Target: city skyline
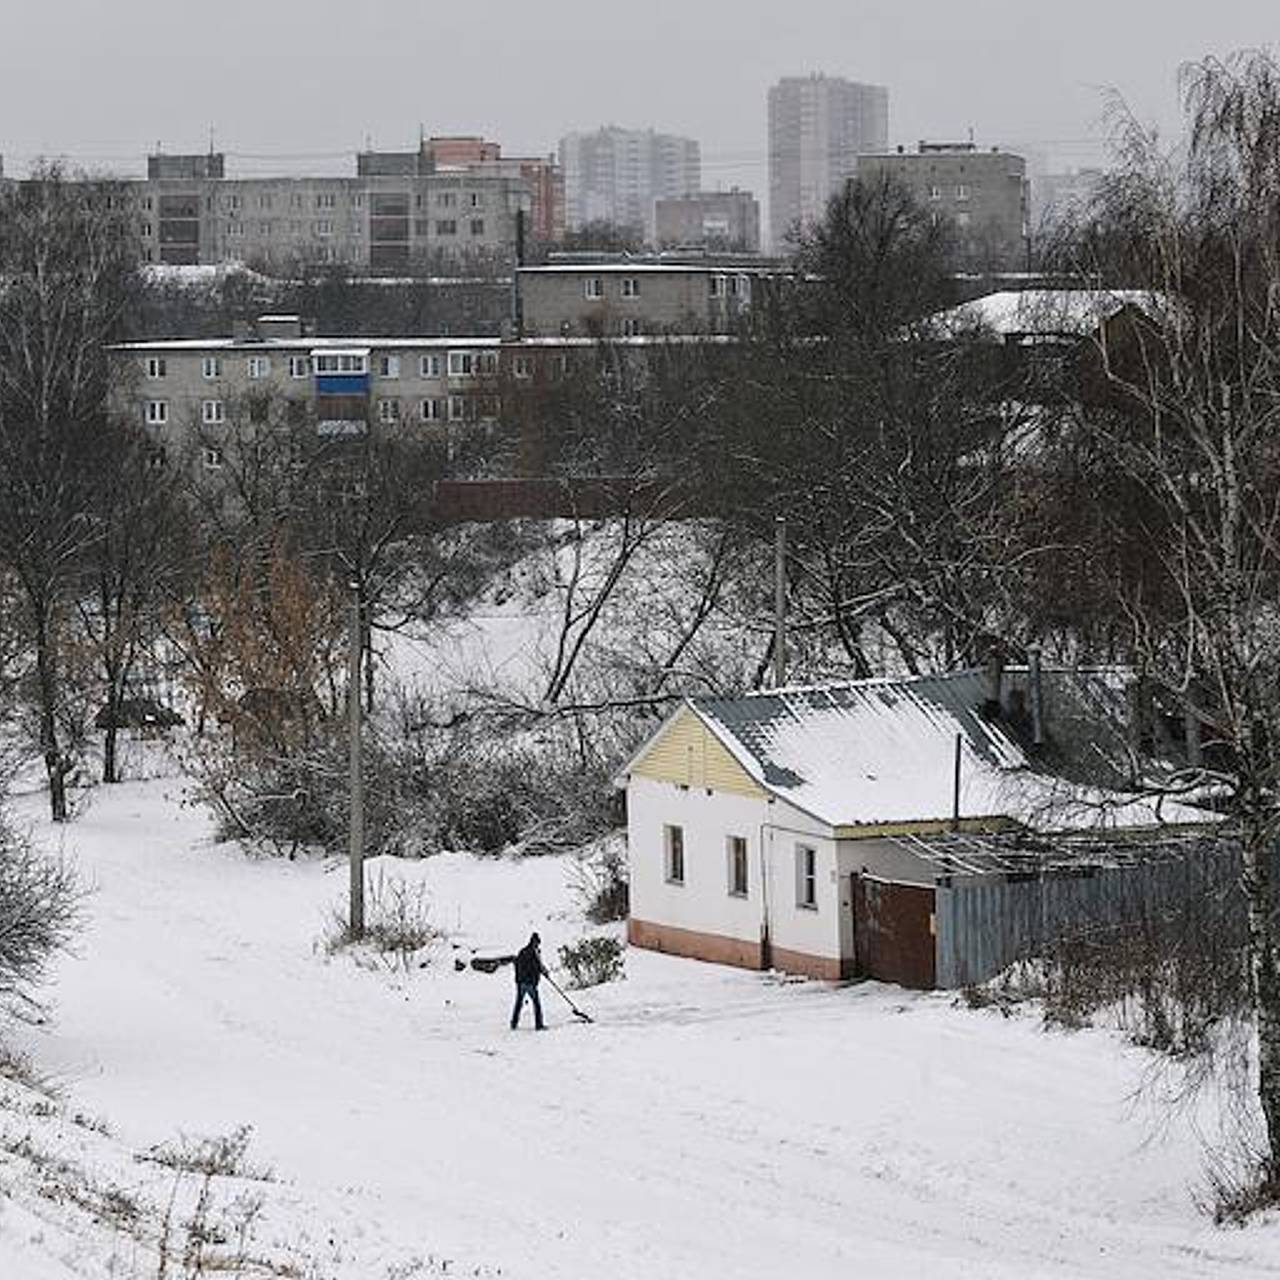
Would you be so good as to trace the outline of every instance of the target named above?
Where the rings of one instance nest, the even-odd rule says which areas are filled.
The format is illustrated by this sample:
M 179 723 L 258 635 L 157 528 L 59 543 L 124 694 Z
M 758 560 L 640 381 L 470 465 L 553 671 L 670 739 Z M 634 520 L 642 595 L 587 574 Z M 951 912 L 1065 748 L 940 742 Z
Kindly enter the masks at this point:
M 890 145 L 965 135 L 1044 158 L 1055 168 L 1094 164 L 1102 157 L 1108 92 L 1120 94 L 1139 118 L 1171 132 L 1177 113 L 1176 71 L 1181 62 L 1258 43 L 1268 32 L 1264 8 L 1254 0 L 1228 0 L 1208 11 L 1186 4 L 1164 6 L 1158 26 L 1136 13 L 1086 0 L 1061 13 L 992 0 L 960 16 L 943 3 L 843 5 L 815 0 L 790 6 L 785 24 L 759 0 L 681 8 L 658 4 L 643 29 L 606 20 L 579 0 L 549 0 L 535 14 L 482 5 L 463 14 L 432 13 L 428 22 L 408 0 L 383 0 L 363 16 L 354 49 L 343 8 L 281 0 L 269 8 L 228 0 L 198 40 L 155 0 L 136 0 L 107 12 L 91 0 L 15 13 L 0 58 L 0 147 L 9 175 L 20 176 L 37 156 L 60 156 L 92 168 L 137 174 L 149 151 L 223 150 L 236 173 L 340 172 L 359 149 L 412 147 L 419 131 L 493 136 L 511 154 L 552 154 L 560 136 L 609 124 L 681 134 L 700 141 L 706 189 L 743 186 L 767 201 L 766 94 L 781 77 L 817 73 L 888 86 L 891 98 Z M 293 68 L 281 84 L 280 59 Z

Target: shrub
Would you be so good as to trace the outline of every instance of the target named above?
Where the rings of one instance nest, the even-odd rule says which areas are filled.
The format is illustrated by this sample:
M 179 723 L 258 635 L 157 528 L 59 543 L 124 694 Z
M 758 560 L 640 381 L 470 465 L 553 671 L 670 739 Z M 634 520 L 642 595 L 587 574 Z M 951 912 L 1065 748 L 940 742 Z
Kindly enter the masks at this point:
M 364 946 L 388 965 L 407 971 L 422 963 L 421 953 L 446 935 L 432 922 L 430 897 L 425 885 L 415 884 L 379 873 L 366 885 L 365 904 L 365 935 L 358 945 L 351 936 L 345 907 L 334 912 L 326 947 L 330 954 L 354 945 Z
M 607 838 L 581 852 L 572 873 L 572 887 L 583 907 L 584 913 L 592 923 L 603 924 L 625 919 L 629 910 L 629 891 L 625 843 L 619 838 Z
M 622 944 L 615 938 L 608 936 L 582 938 L 578 943 L 561 946 L 559 953 L 560 963 L 569 976 L 569 985 L 576 990 L 624 978 L 624 954 Z

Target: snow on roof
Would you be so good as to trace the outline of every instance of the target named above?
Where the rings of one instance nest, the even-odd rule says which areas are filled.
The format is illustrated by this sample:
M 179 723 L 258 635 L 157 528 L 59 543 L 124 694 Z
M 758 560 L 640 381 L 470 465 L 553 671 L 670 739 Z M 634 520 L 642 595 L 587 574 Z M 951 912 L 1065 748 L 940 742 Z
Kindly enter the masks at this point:
M 217 351 L 239 349 L 258 351 L 269 349 L 306 352 L 317 351 L 343 351 L 358 343 L 360 350 L 381 349 L 399 350 L 412 349 L 449 349 L 456 350 L 498 347 L 502 345 L 502 338 L 489 336 L 451 337 L 303 337 L 248 336 L 233 337 L 146 340 L 115 344 L 109 350 L 145 352 Z
M 1030 335 L 1084 337 L 1096 331 L 1101 323 L 1129 305 L 1154 316 L 1165 309 L 1166 301 L 1160 293 L 1144 290 L 1031 289 L 996 291 L 934 315 L 929 322 L 929 328 L 940 336 L 959 336 L 983 329 L 1002 338 Z
M 982 715 L 986 689 L 983 673 L 968 671 L 941 676 L 873 680 L 778 690 L 736 698 L 693 698 L 688 704 L 761 786 L 832 827 L 946 821 L 953 817 L 956 741 L 960 742 L 960 816 L 964 819 L 1011 819 L 1049 832 L 1103 825 L 1117 829 L 1205 821 L 1202 812 L 1167 803 L 1159 813 L 1154 801 L 1081 787 L 1033 770 L 1026 754 L 1004 723 Z

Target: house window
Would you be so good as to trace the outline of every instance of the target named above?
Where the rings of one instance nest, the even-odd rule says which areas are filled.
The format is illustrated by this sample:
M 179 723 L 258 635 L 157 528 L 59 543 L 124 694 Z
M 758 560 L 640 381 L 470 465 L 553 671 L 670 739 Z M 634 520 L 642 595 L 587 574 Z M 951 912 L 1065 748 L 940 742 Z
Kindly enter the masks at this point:
M 142 237 L 147 238 L 151 237 L 153 233 L 153 225 L 149 222 L 141 222 L 139 230 Z
M 167 373 L 166 359 L 163 357 L 148 357 L 146 364 L 146 373 L 148 378 L 153 379 L 161 379 L 166 377 Z
M 235 238 L 243 236 L 244 230 L 243 224 L 239 222 L 233 221 L 228 224 L 227 231 L 229 236 Z
M 485 232 L 485 223 L 483 218 L 470 220 L 470 231 L 473 236 L 483 236 Z
M 470 192 L 469 197 L 470 208 L 484 208 L 484 197 L 482 193 L 476 192 Z
M 728 866 L 728 891 L 731 896 L 744 897 L 748 896 L 748 848 L 746 838 L 739 836 L 729 836 L 727 842 Z
M 268 194 L 261 194 L 258 199 L 258 208 L 268 210 L 272 208 L 272 197 Z
M 599 277 L 592 277 L 585 280 L 584 285 L 584 297 L 588 300 L 599 300 L 603 298 L 603 280 Z
M 957 200 L 968 200 L 970 193 L 969 188 L 967 184 L 958 184 L 955 189 L 955 195 Z
M 205 446 L 202 451 L 203 464 L 206 470 L 221 470 L 224 464 L 224 455 L 222 449 L 214 446 Z
M 328 236 L 332 234 L 332 222 L 326 219 L 316 221 L 313 225 L 314 233 L 320 236 Z
M 817 910 L 816 880 L 816 851 L 812 846 L 796 845 L 796 878 L 797 906 L 803 909 Z
M 441 357 L 437 354 L 429 354 L 420 356 L 420 377 L 427 379 L 439 378 L 441 374 Z
M 400 400 L 392 398 L 385 398 L 378 401 L 378 419 L 381 424 L 393 424 L 400 421 Z
M 625 299 L 634 299 L 639 297 L 641 292 L 639 278 L 635 277 L 623 277 L 621 281 L 621 296 Z
M 498 357 L 495 351 L 483 351 L 476 354 L 474 365 L 476 373 L 482 376 L 494 376 L 497 371 Z
M 436 221 L 436 234 L 442 236 L 455 235 L 457 231 L 457 225 L 456 220 L 450 219 L 442 219 Z
M 929 200 L 941 200 L 941 188 L 936 185 L 931 185 L 929 189 Z
M 168 400 L 151 400 L 146 403 L 145 410 L 145 419 L 148 424 L 155 425 L 162 425 L 168 422 Z
M 639 317 L 628 316 L 622 318 L 622 334 L 625 336 L 637 336 L 643 333 L 643 323 Z
M 722 275 L 711 275 L 708 280 L 709 288 L 709 296 L 713 298 L 718 298 L 724 296 L 726 285 L 726 277 Z
M 529 380 L 532 376 L 532 363 L 530 358 L 526 356 L 518 356 L 513 359 L 512 368 L 513 377 L 520 380 Z
M 461 396 L 449 396 L 448 401 L 448 416 L 450 421 L 463 421 L 468 417 L 469 405 L 467 397 Z
M 315 356 L 315 368 L 317 373 L 340 374 L 363 374 L 367 372 L 367 358 L 363 355 L 345 354 L 319 354 Z
M 438 193 L 436 200 L 438 206 L 444 208 L 450 208 L 455 206 L 457 201 L 456 192 L 445 192 Z
M 664 825 L 664 847 L 665 877 L 668 883 L 677 884 L 684 884 L 684 847 L 683 828 L 676 825 Z
M 256 380 L 264 378 L 270 374 L 270 358 L 263 356 L 253 356 L 248 359 L 247 366 L 248 378 Z
M 967 210 L 961 210 L 956 213 L 955 221 L 958 228 L 963 229 L 969 228 L 971 224 L 971 213 Z
M 400 375 L 400 357 L 396 355 L 380 355 L 378 359 L 378 370 L 379 376 L 390 379 L 398 379 Z
M 225 402 L 218 399 L 207 399 L 202 402 L 202 423 L 215 425 L 225 422 Z
M 214 356 L 207 356 L 202 359 L 202 376 L 206 379 L 218 379 L 221 375 L 221 358 Z
M 336 201 L 335 195 L 331 193 L 322 193 L 315 196 L 315 207 L 319 209 L 334 209 Z
M 468 351 L 449 351 L 448 356 L 448 370 L 449 376 L 459 378 L 473 376 L 475 364 L 473 353 Z
M 443 416 L 443 405 L 440 398 L 425 398 L 420 403 L 420 417 L 423 422 L 433 422 L 440 421 Z
M 309 373 L 309 358 L 305 356 L 289 356 L 289 374 L 292 379 L 302 379 L 307 377 Z

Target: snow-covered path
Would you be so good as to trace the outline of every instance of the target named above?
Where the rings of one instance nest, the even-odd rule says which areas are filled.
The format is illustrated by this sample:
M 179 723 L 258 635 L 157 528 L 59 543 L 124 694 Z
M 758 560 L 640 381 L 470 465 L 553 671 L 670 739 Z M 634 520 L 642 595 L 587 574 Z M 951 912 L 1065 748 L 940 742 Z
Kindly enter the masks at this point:
M 26 1048 L 83 1108 L 108 1116 L 121 1140 L 137 1151 L 179 1135 L 255 1126 L 253 1157 L 276 1167 L 291 1239 L 324 1262 L 323 1276 L 381 1277 L 413 1260 L 453 1259 L 452 1273 L 533 1277 L 917 1277 L 1280 1277 L 1280 1224 L 1218 1232 L 1191 1205 L 1201 1154 L 1185 1117 L 1161 1129 L 1151 1108 L 1131 1099 L 1150 1060 L 1103 1034 L 1044 1035 L 1031 1016 L 1009 1019 L 957 1009 L 946 996 L 915 996 L 872 984 L 834 989 L 631 952 L 628 981 L 583 994 L 598 1023 L 583 1027 L 547 992 L 550 1033 L 508 1032 L 510 974 L 455 973 L 447 946 L 430 969 L 397 976 L 326 956 L 319 940 L 346 884 L 343 867 L 250 861 L 232 847 L 213 845 L 205 817 L 178 804 L 179 784 L 151 781 L 102 790 L 67 834 L 68 848 L 96 887 L 79 953 L 59 965 L 52 1027 L 25 1034 Z M 388 872 L 427 883 L 438 923 L 465 945 L 511 947 L 539 927 L 547 956 L 583 930 L 566 889 L 567 867 L 554 859 L 516 864 L 448 856 Z M 5 1270 L 7 1219 L 0 1215 L 0 1276 Z

